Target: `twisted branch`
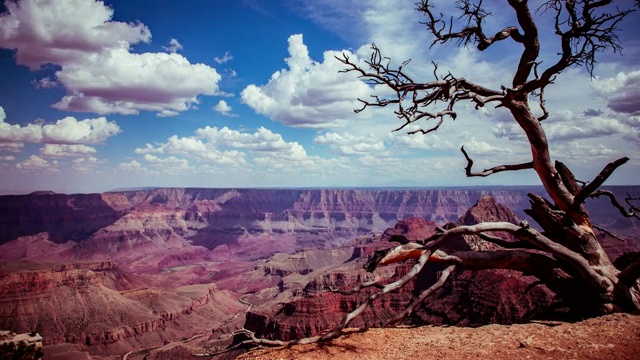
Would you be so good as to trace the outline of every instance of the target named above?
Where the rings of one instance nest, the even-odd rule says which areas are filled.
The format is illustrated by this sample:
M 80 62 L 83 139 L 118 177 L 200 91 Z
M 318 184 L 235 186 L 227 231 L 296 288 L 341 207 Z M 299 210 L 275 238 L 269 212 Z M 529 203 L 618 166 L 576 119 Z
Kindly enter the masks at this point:
M 533 169 L 533 162 L 529 162 L 525 163 L 509 165 L 501 165 L 493 167 L 489 169 L 485 169 L 481 172 L 472 172 L 471 170 L 474 162 L 468 155 L 463 146 L 460 149 L 464 156 L 467 161 L 467 166 L 465 167 L 466 177 L 485 177 L 499 172 L 506 171 L 514 171 L 526 169 Z
M 611 175 L 617 168 L 627 162 L 630 159 L 627 157 L 623 157 L 612 162 L 606 165 L 604 169 L 589 183 L 580 190 L 580 191 L 575 197 L 573 201 L 572 207 L 576 209 L 584 203 L 585 199 L 597 190 Z

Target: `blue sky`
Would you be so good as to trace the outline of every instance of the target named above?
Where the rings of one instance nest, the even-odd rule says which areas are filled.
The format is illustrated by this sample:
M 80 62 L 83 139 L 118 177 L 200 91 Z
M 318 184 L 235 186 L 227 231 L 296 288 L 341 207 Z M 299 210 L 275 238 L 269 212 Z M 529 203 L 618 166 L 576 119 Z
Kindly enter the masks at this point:
M 5 2 L 0 11 L 0 193 L 23 193 L 40 190 L 74 193 L 143 186 L 240 187 L 464 186 L 506 184 L 539 184 L 532 171 L 497 174 L 487 178 L 465 179 L 460 146 L 464 144 L 479 168 L 528 161 L 531 155 L 521 132 L 504 111 L 459 104 L 457 121 L 448 121 L 435 133 L 411 136 L 391 130 L 400 125 L 390 108 L 354 113 L 358 99 L 382 90 L 370 88 L 351 74 L 337 73 L 343 67 L 333 56 L 346 53 L 357 62 L 368 58 L 372 42 L 394 61 L 413 59 L 408 70 L 417 80 L 430 81 L 434 73 L 429 60 L 437 61 L 440 72 L 448 71 L 494 89 L 511 81 L 520 48 L 507 40 L 484 52 L 448 45 L 429 49 L 430 39 L 411 0 L 231 1 L 166 1 L 23 0 Z M 623 54 L 602 53 L 592 79 L 579 67 L 564 72 L 547 92 L 547 104 L 552 116 L 544 122 L 554 157 L 568 164 L 581 180 L 591 180 L 606 163 L 624 155 L 632 159 L 610 179 L 610 184 L 637 184 L 640 171 L 640 62 L 640 17 L 636 11 L 626 19 L 619 34 L 624 48 Z M 552 63 L 559 48 L 548 17 L 540 17 L 543 66 Z M 486 26 L 490 34 L 515 23 L 508 6 L 497 6 Z M 446 13 L 451 2 L 440 3 Z

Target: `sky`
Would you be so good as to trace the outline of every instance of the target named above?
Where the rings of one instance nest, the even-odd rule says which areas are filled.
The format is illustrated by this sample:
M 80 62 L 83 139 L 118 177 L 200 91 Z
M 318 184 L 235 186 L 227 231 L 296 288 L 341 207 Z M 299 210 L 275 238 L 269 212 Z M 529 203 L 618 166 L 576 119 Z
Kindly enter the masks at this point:
M 441 77 L 448 72 L 494 89 L 512 83 L 521 47 L 513 41 L 501 41 L 483 52 L 454 44 L 430 47 L 432 41 L 412 0 L 313 0 L 174 0 L 17 0 L 0 4 L 0 194 L 16 194 L 44 190 L 68 193 L 102 192 L 116 189 L 146 187 L 420 187 L 540 184 L 533 170 L 506 172 L 483 178 L 465 178 L 462 144 L 475 162 L 474 171 L 498 165 L 531 161 L 530 149 L 521 130 L 505 110 L 487 106 L 476 111 L 471 104 L 458 103 L 456 120 L 447 119 L 437 132 L 424 135 L 391 131 L 402 124 L 390 108 L 373 108 L 355 114 L 359 99 L 386 92 L 363 83 L 354 73 L 341 73 L 344 66 L 334 58 L 345 54 L 360 65 L 370 56 L 373 43 L 395 64 L 412 59 L 405 69 L 416 81 L 433 81 L 435 62 Z M 580 180 L 590 181 L 609 162 L 626 155 L 632 159 L 609 179 L 608 184 L 640 184 L 640 13 L 635 11 L 620 26 L 621 53 L 601 52 L 591 79 L 585 68 L 566 69 L 545 92 L 550 117 L 544 123 L 553 158 L 568 164 Z M 559 45 L 549 13 L 536 12 L 541 42 L 541 68 L 556 61 Z M 485 28 L 490 35 L 516 22 L 509 7 L 494 1 Z M 447 13 L 453 2 L 440 0 L 438 10 Z M 623 0 L 620 7 L 632 6 L 632 0 Z

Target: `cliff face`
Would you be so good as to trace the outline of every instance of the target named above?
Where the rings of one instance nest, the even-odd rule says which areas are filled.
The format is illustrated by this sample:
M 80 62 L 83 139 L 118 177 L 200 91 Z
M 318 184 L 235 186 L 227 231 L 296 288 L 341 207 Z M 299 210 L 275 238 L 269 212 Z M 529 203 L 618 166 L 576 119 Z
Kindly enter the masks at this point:
M 499 190 L 329 190 L 213 189 L 188 189 L 174 188 L 115 193 L 71 195 L 44 193 L 16 196 L 0 196 L 0 245 L 21 237 L 47 233 L 49 241 L 60 244 L 72 241 L 80 244 L 89 241 L 73 251 L 72 257 L 77 259 L 108 258 L 120 251 L 162 245 L 174 234 L 187 240 L 191 243 L 213 249 L 222 245 L 237 246 L 244 241 L 246 249 L 260 244 L 257 237 L 265 234 L 272 236 L 295 237 L 295 241 L 289 249 L 277 249 L 288 252 L 311 247 L 329 247 L 343 244 L 358 235 L 382 231 L 404 218 L 419 217 L 439 222 L 456 220 L 481 194 L 491 194 L 507 205 L 522 208 L 526 200 L 523 192 Z M 270 254 L 267 249 L 250 256 L 265 256 Z
M 410 320 L 415 323 L 423 323 L 475 326 L 491 323 L 513 323 L 525 318 L 531 311 L 549 306 L 554 295 L 542 285 L 527 289 L 536 279 L 509 270 L 486 270 L 477 272 L 464 271 L 453 274 L 445 286 L 429 298 Z M 405 264 L 377 269 L 374 274 L 366 273 L 355 265 L 360 263 L 347 261 L 341 266 L 325 269 L 324 273 L 318 271 L 309 273 L 310 279 L 303 288 L 293 292 L 294 299 L 286 302 L 279 308 L 260 307 L 248 314 L 245 327 L 264 337 L 280 339 L 290 339 L 316 335 L 330 329 L 338 323 L 345 314 L 355 309 L 370 291 L 365 290 L 360 294 L 347 296 L 336 293 L 327 292 L 327 287 L 347 289 L 370 280 L 389 282 L 398 279 L 409 271 L 413 264 Z M 352 322 L 352 326 L 379 326 L 405 307 L 414 297 L 434 283 L 443 267 L 429 263 L 421 272 L 414 282 L 403 288 L 383 296 Z M 437 224 L 417 217 L 398 222 L 393 228 L 386 230 L 381 237 L 365 238 L 352 242 L 351 247 L 358 256 L 371 253 L 376 249 L 393 246 L 385 242 L 394 235 L 401 235 L 410 240 L 422 239 L 434 233 Z M 467 225 L 485 221 L 502 221 L 517 222 L 519 218 L 507 207 L 498 203 L 492 197 L 481 197 L 476 204 L 461 216 L 458 222 Z M 463 237 L 452 241 L 447 246 L 449 251 L 474 249 L 479 250 L 491 249 L 495 246 L 475 237 Z M 285 284 L 289 274 L 285 272 Z
M 246 308 L 229 293 L 217 291 L 213 285 L 195 285 L 163 290 L 136 288 L 114 262 L 106 261 L 46 265 L 22 263 L 5 263 L 0 266 L 0 288 L 2 292 L 0 299 L 0 327 L 20 332 L 29 332 L 35 329 L 45 338 L 45 344 L 70 343 L 106 346 L 116 343 L 126 347 L 127 341 L 135 336 L 137 345 L 149 340 L 152 345 L 160 339 L 175 340 L 185 336 L 192 336 L 194 331 L 206 332 Z
M 122 205 L 114 207 L 115 203 L 110 204 L 104 200 L 101 194 L 78 194 L 72 195 L 41 193 L 35 193 L 30 195 L 6 196 L 0 196 L 0 244 L 4 243 L 22 236 L 33 235 L 43 232 L 48 232 L 52 241 L 58 243 L 63 243 L 69 241 L 77 241 L 85 239 L 94 232 L 112 223 L 123 215 L 119 209 Z
M 134 347 L 150 346 L 200 333 L 229 332 L 242 320 L 247 301 L 253 305 L 246 326 L 267 337 L 287 338 L 314 335 L 335 325 L 345 314 L 359 304 L 365 294 L 347 297 L 325 291 L 327 286 L 345 289 L 373 279 L 389 282 L 409 271 L 411 264 L 379 268 L 374 274 L 366 273 L 361 266 L 375 250 L 391 246 L 386 240 L 397 234 L 412 240 L 422 239 L 447 222 L 471 224 L 481 221 L 516 221 L 528 203 L 526 192 L 532 188 L 497 189 L 385 190 L 162 189 L 81 195 L 43 193 L 21 196 L 0 196 L 0 327 L 27 332 L 36 329 L 53 343 L 65 341 L 90 345 L 91 353 L 122 354 Z M 524 293 L 531 280 L 506 271 L 460 272 L 412 318 L 412 322 L 474 325 L 492 322 L 515 322 L 529 311 L 550 301 L 548 292 L 539 285 Z M 421 273 L 416 284 L 384 297 L 354 322 L 354 326 L 376 326 L 404 307 L 417 293 L 434 282 L 441 267 L 429 264 Z M 589 209 L 597 223 L 626 238 L 623 242 L 601 234 L 605 249 L 615 256 L 628 249 L 635 249 L 639 223 L 618 217 L 602 199 Z M 475 237 L 462 237 L 448 244 L 448 249 L 487 249 L 493 246 Z M 636 190 L 617 189 L 618 194 Z M 15 265 L 14 260 L 32 260 Z
M 171 188 L 99 194 L 81 194 L 71 195 L 44 193 L 16 196 L 0 196 L 0 245 L 22 237 L 46 233 L 50 242 L 61 244 L 71 241 L 80 244 L 66 253 L 73 259 L 108 259 L 123 251 L 138 251 L 144 254 L 158 250 L 172 238 L 175 244 L 203 246 L 211 250 L 219 247 L 236 248 L 236 256 L 252 259 L 269 256 L 276 251 L 290 252 L 306 248 L 329 247 L 339 246 L 360 235 L 381 232 L 403 219 L 417 217 L 442 224 L 459 219 L 482 195 L 489 195 L 522 217 L 522 210 L 528 207 L 527 192 L 541 190 L 537 188 L 520 188 L 416 190 L 342 189 L 293 190 L 255 189 L 196 189 Z M 597 223 L 622 230 L 624 236 L 636 230 L 637 225 L 633 221 L 616 216 L 602 199 L 595 201 L 590 208 Z M 281 245 L 275 243 L 263 244 L 266 237 L 278 238 Z M 620 194 L 635 189 L 613 189 Z

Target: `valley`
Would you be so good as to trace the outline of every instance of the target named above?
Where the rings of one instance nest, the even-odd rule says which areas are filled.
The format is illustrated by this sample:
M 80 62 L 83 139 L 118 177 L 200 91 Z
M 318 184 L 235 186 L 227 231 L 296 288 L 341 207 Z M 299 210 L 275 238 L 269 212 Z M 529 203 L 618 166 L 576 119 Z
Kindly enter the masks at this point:
M 328 287 L 348 289 L 368 280 L 392 281 L 407 272 L 411 264 L 383 267 L 370 274 L 362 268 L 376 249 L 391 247 L 388 240 L 395 234 L 414 240 L 425 238 L 447 223 L 474 224 L 486 221 L 519 222 L 529 204 L 527 192 L 542 193 L 541 187 L 519 187 L 420 189 L 226 189 L 170 188 L 69 195 L 46 192 L 0 197 L 0 329 L 22 332 L 36 331 L 44 337 L 45 353 L 52 358 L 105 358 L 150 359 L 209 352 L 231 344 L 233 331 L 245 327 L 260 336 L 282 340 L 315 335 L 329 329 L 360 302 L 365 294 L 347 296 L 327 291 Z M 461 271 L 424 306 L 412 316 L 411 322 L 468 326 L 519 322 L 553 303 L 553 294 L 546 287 L 533 285 L 535 279 L 506 270 L 487 270 L 478 272 Z M 621 217 L 604 198 L 586 202 L 595 222 L 618 236 L 619 240 L 603 232 L 597 235 L 611 259 L 640 248 L 640 222 Z M 401 310 L 420 291 L 433 283 L 442 267 L 432 263 L 423 270 L 415 284 L 385 297 L 353 322 L 353 326 L 378 326 Z M 475 237 L 464 236 L 448 244 L 453 250 L 482 249 L 491 245 Z M 609 187 L 615 194 L 640 193 L 640 187 Z

